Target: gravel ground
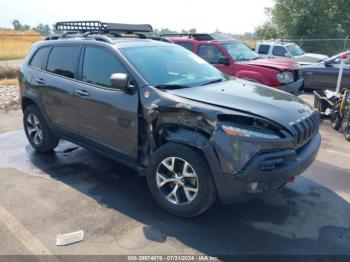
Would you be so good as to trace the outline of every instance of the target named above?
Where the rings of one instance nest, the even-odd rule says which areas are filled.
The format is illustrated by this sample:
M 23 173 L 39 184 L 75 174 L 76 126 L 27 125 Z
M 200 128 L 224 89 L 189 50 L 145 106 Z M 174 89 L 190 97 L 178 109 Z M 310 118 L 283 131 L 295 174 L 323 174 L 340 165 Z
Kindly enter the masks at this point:
M 15 109 L 19 108 L 19 91 L 18 86 L 0 86 L 0 109 L 5 110 L 11 109 Z

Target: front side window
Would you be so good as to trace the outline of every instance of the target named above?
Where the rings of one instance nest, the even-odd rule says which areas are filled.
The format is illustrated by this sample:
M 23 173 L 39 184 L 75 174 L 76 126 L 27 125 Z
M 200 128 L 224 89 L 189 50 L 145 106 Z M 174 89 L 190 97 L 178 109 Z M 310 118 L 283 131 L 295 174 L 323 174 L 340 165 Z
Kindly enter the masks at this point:
M 217 46 L 213 45 L 206 44 L 202 44 L 199 48 L 198 55 L 211 64 L 218 64 L 221 57 L 225 57 L 224 56 Z
M 267 45 L 261 44 L 258 49 L 258 53 L 261 54 L 267 55 L 269 53 L 270 45 Z
M 248 47 L 244 44 L 240 42 L 232 42 L 228 43 L 224 43 L 223 46 L 228 53 L 235 62 L 246 61 L 254 60 L 259 58 L 256 54 L 255 52 L 254 52 Z
M 40 48 L 35 54 L 31 60 L 30 63 L 30 65 L 36 68 L 37 68 L 41 69 L 43 65 L 44 61 L 45 60 L 49 50 L 49 47 L 43 47 L 45 48 Z
M 75 78 L 75 74 L 78 63 L 80 52 L 80 47 L 76 46 L 55 46 L 51 51 L 49 56 L 47 68 L 47 71 L 63 76 L 70 78 Z
M 82 67 L 83 77 L 83 81 L 89 83 L 105 87 L 111 88 L 110 76 L 114 73 L 126 73 L 126 70 L 124 68 L 114 55 L 103 49 L 95 47 L 86 47 L 84 55 L 83 68 Z
M 298 45 L 294 44 L 290 45 L 286 46 L 286 47 L 288 50 L 292 55 L 293 56 L 299 56 L 304 54 L 305 53 Z
M 284 57 L 287 52 L 286 48 L 281 46 L 274 46 L 272 51 L 272 55 L 275 56 L 279 56 Z
M 176 45 L 171 45 L 169 46 L 158 46 L 136 47 L 122 48 L 121 51 L 129 61 L 149 83 L 154 86 L 161 85 L 171 85 L 196 86 L 212 80 L 227 78 L 220 71 L 192 52 L 180 47 Z

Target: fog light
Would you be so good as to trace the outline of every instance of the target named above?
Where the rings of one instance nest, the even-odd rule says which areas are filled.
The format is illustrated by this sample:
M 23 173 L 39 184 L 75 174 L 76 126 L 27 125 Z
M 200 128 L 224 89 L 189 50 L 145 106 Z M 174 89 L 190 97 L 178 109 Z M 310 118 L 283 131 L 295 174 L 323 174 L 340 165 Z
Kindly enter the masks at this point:
M 251 192 L 253 192 L 257 191 L 258 185 L 258 183 L 256 182 L 252 183 L 249 185 L 249 187 Z

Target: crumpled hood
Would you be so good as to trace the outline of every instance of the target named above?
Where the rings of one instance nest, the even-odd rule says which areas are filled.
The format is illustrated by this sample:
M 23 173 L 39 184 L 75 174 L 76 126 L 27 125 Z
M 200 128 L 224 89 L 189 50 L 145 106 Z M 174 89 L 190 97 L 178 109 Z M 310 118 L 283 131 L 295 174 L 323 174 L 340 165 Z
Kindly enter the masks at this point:
M 281 71 L 290 70 L 295 70 L 299 68 L 299 66 L 297 62 L 291 59 L 283 58 L 275 58 L 271 59 L 263 59 L 253 60 L 245 62 L 242 62 L 242 64 L 267 67 L 277 69 Z
M 305 53 L 304 55 L 294 57 L 297 62 L 302 63 L 313 63 L 322 61 L 328 58 L 328 56 L 320 54 L 309 53 Z
M 269 87 L 242 80 L 231 80 L 224 82 L 202 86 L 166 91 L 169 93 L 181 97 L 201 102 L 233 109 L 257 115 L 275 122 L 290 130 L 291 130 L 291 126 L 289 124 L 309 115 L 314 111 L 307 103 L 295 96 Z

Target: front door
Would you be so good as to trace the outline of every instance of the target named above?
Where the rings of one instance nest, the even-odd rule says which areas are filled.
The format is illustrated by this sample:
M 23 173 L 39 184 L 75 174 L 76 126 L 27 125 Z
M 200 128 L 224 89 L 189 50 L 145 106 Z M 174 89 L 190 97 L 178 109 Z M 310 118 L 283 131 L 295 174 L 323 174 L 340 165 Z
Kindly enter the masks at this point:
M 127 73 L 125 69 L 116 56 L 110 51 L 100 47 L 92 46 L 86 46 L 84 51 L 83 59 L 81 65 L 81 78 L 75 89 L 75 94 L 77 101 L 77 112 L 78 126 L 81 138 L 90 144 L 103 150 L 129 161 L 135 162 L 137 160 L 138 144 L 138 104 L 139 102 L 138 91 L 130 94 L 118 89 L 113 88 L 110 83 L 110 76 L 114 73 Z

